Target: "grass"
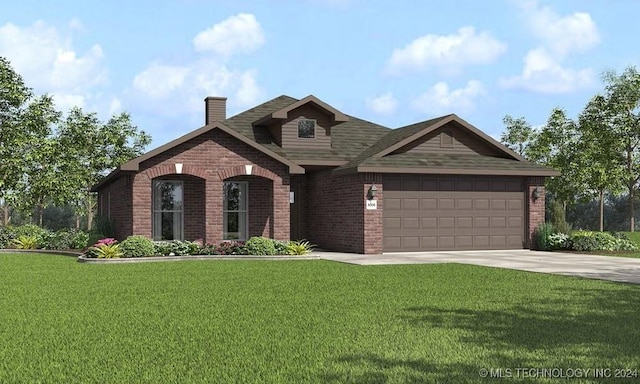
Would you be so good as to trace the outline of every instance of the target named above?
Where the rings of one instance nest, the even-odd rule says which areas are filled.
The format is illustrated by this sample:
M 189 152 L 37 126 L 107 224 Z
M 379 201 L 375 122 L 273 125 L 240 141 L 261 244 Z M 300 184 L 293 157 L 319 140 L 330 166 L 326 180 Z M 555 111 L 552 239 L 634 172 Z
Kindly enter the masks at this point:
M 621 368 L 640 369 L 640 286 L 456 264 L 359 267 L 325 261 L 220 261 L 99 265 L 80 264 L 70 257 L 34 254 L 0 254 L 0 382 L 5 383 L 454 383 L 496 382 L 495 378 L 480 379 L 480 368 Z M 591 374 L 588 380 L 570 380 L 577 383 L 603 382 Z M 518 382 L 559 382 L 525 378 Z

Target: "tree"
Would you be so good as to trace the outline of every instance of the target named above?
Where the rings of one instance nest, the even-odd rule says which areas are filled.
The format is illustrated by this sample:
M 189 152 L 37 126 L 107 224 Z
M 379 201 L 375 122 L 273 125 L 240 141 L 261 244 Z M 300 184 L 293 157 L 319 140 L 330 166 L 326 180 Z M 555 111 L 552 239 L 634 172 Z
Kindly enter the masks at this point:
M 535 140 L 536 132 L 528 122 L 522 117 L 515 119 L 509 115 L 507 115 L 503 118 L 503 122 L 505 125 L 505 130 L 501 136 L 501 142 L 514 151 L 523 157 L 528 158 L 528 148 L 532 141 Z
M 132 124 L 130 116 L 125 113 L 112 116 L 106 123 L 101 122 L 95 113 L 86 113 L 79 108 L 75 107 L 69 113 L 58 129 L 58 140 L 60 147 L 64 149 L 60 159 L 69 176 L 67 183 L 64 187 L 67 197 L 66 201 L 75 207 L 78 225 L 80 217 L 86 216 L 88 228 L 91 228 L 96 204 L 95 197 L 90 191 L 91 187 L 96 184 L 110 171 L 125 162 L 143 153 L 144 149 L 150 142 L 150 136 Z
M 0 56 L 0 158 L 2 162 L 0 169 L 0 196 L 5 224 L 8 224 L 10 203 L 16 195 L 15 192 L 23 174 L 23 160 L 21 150 L 27 142 L 28 132 L 21 128 L 20 123 L 25 108 L 32 95 L 31 90 L 25 85 L 21 76 L 15 72 L 6 58 Z
M 635 230 L 635 200 L 638 183 L 640 178 L 640 74 L 634 66 L 626 68 L 620 76 L 614 71 L 605 72 L 603 78 L 606 83 L 605 90 L 605 97 L 610 120 L 611 133 L 618 138 L 615 152 L 623 154 L 620 166 L 625 184 L 629 197 L 629 223 L 631 232 Z
M 536 136 L 528 148 L 529 159 L 540 164 L 559 170 L 562 174 L 558 177 L 552 177 L 547 182 L 547 189 L 561 204 L 565 213 L 568 204 L 575 202 L 577 197 L 583 192 L 584 186 L 580 176 L 581 172 L 580 166 L 583 162 L 580 158 L 581 154 L 578 148 L 580 137 L 577 124 L 566 116 L 565 111 L 559 108 L 554 108 L 547 123 Z
M 578 145 L 581 163 L 579 168 L 581 172 L 580 176 L 586 187 L 585 195 L 590 198 L 597 197 L 599 202 L 599 230 L 604 231 L 604 216 L 605 194 L 608 192 L 617 196 L 623 189 L 623 176 L 620 166 L 620 152 L 615 148 L 619 138 L 614 135 L 610 125 L 606 100 L 602 95 L 596 95 L 589 102 L 579 117 L 578 122 L 581 139 Z

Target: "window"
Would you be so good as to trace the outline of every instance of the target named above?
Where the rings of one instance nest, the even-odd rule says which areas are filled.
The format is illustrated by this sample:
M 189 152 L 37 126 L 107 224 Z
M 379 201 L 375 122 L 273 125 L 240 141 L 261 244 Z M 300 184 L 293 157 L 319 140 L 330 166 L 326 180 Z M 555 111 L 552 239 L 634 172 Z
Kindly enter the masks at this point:
M 153 185 L 153 226 L 152 231 L 154 240 L 183 240 L 183 181 L 174 181 L 156 180 Z
M 224 189 L 223 216 L 223 240 L 247 240 L 247 195 L 247 182 L 224 182 Z
M 303 119 L 302 119 L 298 121 L 298 138 L 314 138 L 315 136 L 315 124 L 316 124 L 315 120 Z

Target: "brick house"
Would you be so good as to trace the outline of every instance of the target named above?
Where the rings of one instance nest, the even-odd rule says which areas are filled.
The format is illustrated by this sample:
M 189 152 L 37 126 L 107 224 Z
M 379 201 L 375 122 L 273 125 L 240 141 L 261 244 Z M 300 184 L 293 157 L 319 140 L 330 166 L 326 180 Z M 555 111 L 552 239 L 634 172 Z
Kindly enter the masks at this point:
M 115 225 L 118 238 L 139 234 L 155 239 L 180 239 L 212 243 L 228 240 L 245 240 L 253 236 L 264 236 L 282 240 L 306 239 L 324 249 L 361 253 L 408 251 L 528 248 L 533 230 L 544 220 L 544 177 L 557 176 L 558 172 L 529 162 L 454 114 L 394 129 L 349 116 L 313 96 L 299 100 L 286 96 L 280 96 L 230 118 L 226 118 L 226 98 L 212 97 L 205 98 L 205 126 L 121 165 L 92 189 L 98 193 L 98 214 L 110 218 Z

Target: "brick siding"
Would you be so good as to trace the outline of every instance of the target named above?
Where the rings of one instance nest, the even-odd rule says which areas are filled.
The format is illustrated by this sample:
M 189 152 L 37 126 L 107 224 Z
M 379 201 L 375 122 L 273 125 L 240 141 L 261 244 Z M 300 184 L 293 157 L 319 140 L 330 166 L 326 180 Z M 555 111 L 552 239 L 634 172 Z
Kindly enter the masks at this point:
M 359 174 L 335 176 L 329 171 L 319 171 L 309 175 L 307 181 L 306 227 L 307 231 L 307 238 L 314 244 L 321 248 L 326 249 L 369 254 L 382 252 L 382 179 L 380 174 Z M 378 188 L 378 210 L 365 210 L 365 203 L 368 190 L 374 181 Z
M 533 234 L 536 228 L 541 224 L 545 222 L 545 189 L 544 185 L 545 179 L 544 177 L 529 177 L 526 181 L 527 205 L 527 210 L 526 214 L 527 218 L 527 247 L 532 249 L 535 245 L 533 241 Z M 538 199 L 534 199 L 533 195 L 536 188 L 538 187 L 539 195 Z
M 107 191 L 112 190 L 111 201 L 112 219 L 117 228 L 117 236 L 122 239 L 132 233 L 152 237 L 152 179 L 175 179 L 185 181 L 184 210 L 184 227 L 185 239 L 214 243 L 223 241 L 223 182 L 228 179 L 248 181 L 250 210 L 249 235 L 263 235 L 284 240 L 289 239 L 289 182 L 288 167 L 222 131 L 214 129 L 149 159 L 140 164 L 140 171 L 129 177 L 129 185 L 125 186 L 127 177 L 121 177 L 100 191 L 100 199 Z M 245 165 L 253 165 L 252 176 L 245 175 Z M 182 174 L 177 175 L 175 163 L 183 164 Z M 118 195 L 113 195 L 116 186 Z

